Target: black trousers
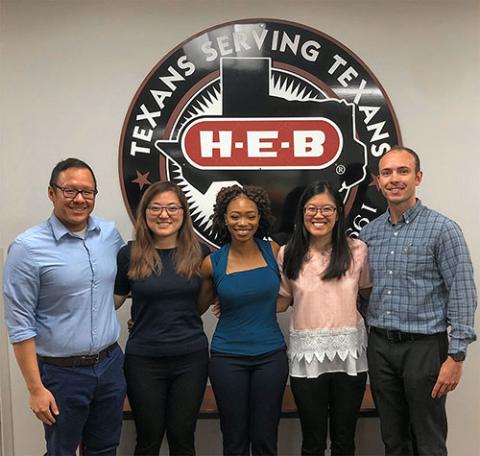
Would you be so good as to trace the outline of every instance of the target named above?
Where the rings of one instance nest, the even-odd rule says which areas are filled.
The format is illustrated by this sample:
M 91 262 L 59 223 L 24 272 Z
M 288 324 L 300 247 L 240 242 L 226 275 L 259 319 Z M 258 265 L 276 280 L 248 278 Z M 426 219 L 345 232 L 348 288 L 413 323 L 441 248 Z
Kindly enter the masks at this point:
M 184 355 L 160 357 L 146 357 L 126 354 L 125 359 L 125 373 L 127 381 L 127 393 L 131 405 L 137 432 L 137 442 L 134 455 L 158 455 L 164 434 L 166 429 L 170 455 L 195 455 L 194 437 L 197 418 L 203 397 L 207 378 L 208 366 L 208 349 Z
M 327 435 L 328 423 L 330 426 L 331 455 L 353 455 L 355 451 L 355 432 L 358 415 L 364 394 L 367 376 L 366 372 L 360 373 L 356 376 L 350 376 L 345 373 L 326 373 L 316 378 L 308 378 L 290 377 L 290 384 L 297 406 L 301 424 L 303 438 L 301 451 L 303 455 L 324 455 L 327 444 Z
M 385 455 L 403 455 L 442 456 L 447 455 L 446 443 L 447 431 L 447 423 L 445 405 L 446 397 L 432 399 L 431 394 L 441 366 L 447 357 L 448 349 L 448 341 L 446 333 L 433 335 L 417 340 L 398 343 L 390 342 L 371 330 L 369 338 L 368 355 L 370 381 L 374 400 L 380 417 L 382 438 L 385 446 Z
M 286 353 L 283 349 L 272 353 L 258 356 L 231 356 L 212 353 L 209 371 L 210 378 L 220 414 L 220 422 L 223 438 L 223 449 L 224 455 L 249 455 L 251 450 L 253 455 L 277 455 L 277 437 L 283 396 L 288 375 L 288 363 Z

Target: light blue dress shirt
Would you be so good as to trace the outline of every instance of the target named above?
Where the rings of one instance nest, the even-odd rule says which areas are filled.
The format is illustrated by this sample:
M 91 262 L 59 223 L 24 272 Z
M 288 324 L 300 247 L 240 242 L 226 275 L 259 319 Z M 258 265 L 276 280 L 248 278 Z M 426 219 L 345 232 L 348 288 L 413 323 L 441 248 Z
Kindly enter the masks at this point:
M 11 343 L 17 343 L 34 337 L 38 355 L 60 357 L 92 354 L 97 353 L 117 340 L 121 330 L 116 318 L 113 297 L 117 252 L 124 243 L 113 223 L 91 215 L 83 238 L 70 232 L 53 214 L 48 220 L 29 229 L 17 237 L 9 247 L 4 274 L 4 290 L 5 314 Z

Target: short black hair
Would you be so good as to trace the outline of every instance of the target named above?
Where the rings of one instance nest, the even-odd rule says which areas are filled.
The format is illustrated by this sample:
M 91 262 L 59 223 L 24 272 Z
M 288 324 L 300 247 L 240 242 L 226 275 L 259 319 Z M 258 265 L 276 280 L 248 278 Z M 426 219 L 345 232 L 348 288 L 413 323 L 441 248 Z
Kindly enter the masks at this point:
M 64 171 L 71 168 L 83 168 L 89 170 L 93 178 L 95 186 L 95 189 L 97 189 L 97 183 L 95 175 L 91 167 L 85 162 L 77 158 L 70 157 L 57 163 L 53 169 L 50 177 L 49 186 L 53 188 L 56 184 L 58 180 L 59 174 Z
M 378 164 L 379 169 L 378 170 L 380 173 L 380 160 L 386 155 L 391 152 L 400 151 L 404 151 L 413 156 L 415 164 L 415 172 L 417 173 L 421 170 L 420 159 L 418 155 L 413 149 L 406 147 L 398 145 L 393 146 L 393 147 L 380 157 Z

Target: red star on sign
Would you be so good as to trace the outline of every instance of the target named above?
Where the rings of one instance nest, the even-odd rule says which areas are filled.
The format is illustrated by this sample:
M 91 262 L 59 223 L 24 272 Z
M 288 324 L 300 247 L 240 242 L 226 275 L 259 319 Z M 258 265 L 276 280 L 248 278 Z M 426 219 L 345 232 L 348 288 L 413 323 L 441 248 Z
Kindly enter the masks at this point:
M 143 174 L 136 170 L 137 176 L 138 177 L 130 182 L 135 183 L 136 183 L 139 185 L 140 189 L 141 191 L 145 185 L 148 185 L 152 183 L 147 179 L 150 173 L 150 172 Z

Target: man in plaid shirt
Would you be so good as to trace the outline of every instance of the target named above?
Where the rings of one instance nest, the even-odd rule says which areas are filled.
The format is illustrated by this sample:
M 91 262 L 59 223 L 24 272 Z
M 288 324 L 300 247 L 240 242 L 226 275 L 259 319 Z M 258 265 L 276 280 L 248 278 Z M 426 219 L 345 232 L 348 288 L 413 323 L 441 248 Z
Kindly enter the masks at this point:
M 366 316 L 369 332 L 368 358 L 371 387 L 381 422 L 381 429 L 386 455 L 446 455 L 447 423 L 445 405 L 447 393 L 454 390 L 460 381 L 468 344 L 476 339 L 473 327 L 477 298 L 470 256 L 461 230 L 455 222 L 423 205 L 416 197 L 416 188 L 423 178 L 418 156 L 412 149 L 396 146 L 383 155 L 379 163 L 378 185 L 388 202 L 388 211 L 367 225 L 359 235 L 369 246 L 369 262 L 373 284 L 373 288 Z

